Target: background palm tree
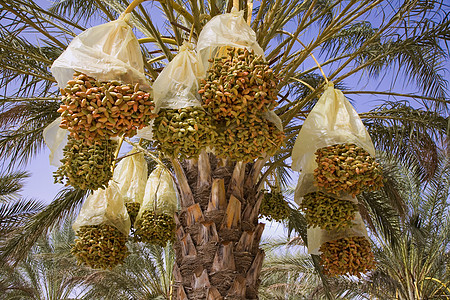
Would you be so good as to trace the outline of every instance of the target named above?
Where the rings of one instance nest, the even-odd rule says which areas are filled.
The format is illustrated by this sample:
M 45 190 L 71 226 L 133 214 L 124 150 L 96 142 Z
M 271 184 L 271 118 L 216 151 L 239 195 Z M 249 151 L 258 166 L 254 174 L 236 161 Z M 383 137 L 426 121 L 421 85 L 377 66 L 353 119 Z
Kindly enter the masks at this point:
M 263 247 L 266 252 L 266 258 L 264 262 L 261 274 L 261 284 L 259 288 L 259 295 L 260 299 L 306 299 L 309 294 L 316 289 L 320 280 L 311 258 L 304 250 L 304 245 L 298 245 L 303 243 L 301 239 L 295 238 L 290 240 L 282 239 L 265 243 L 263 241 Z
M 194 293 L 217 298 L 238 292 L 236 298 L 256 298 L 263 252 L 257 247 L 263 225 L 258 224 L 259 189 L 269 175 L 279 176 L 281 184 L 286 184 L 292 147 L 303 120 L 325 86 L 317 66 L 307 63 L 311 54 L 317 55 L 328 78 L 344 88 L 356 79 L 380 80 L 390 72 L 405 78 L 405 84 L 412 81 L 417 88 L 413 94 L 400 91 L 344 91 L 348 94 L 383 96 L 382 105 L 362 115 L 378 148 L 416 167 L 423 180 L 430 179 L 437 170 L 439 147 L 447 147 L 445 139 L 448 133 L 448 97 L 444 63 L 448 56 L 449 25 L 448 8 L 444 1 L 333 0 L 263 0 L 249 11 L 248 0 L 240 0 L 238 5 L 248 14 L 252 13 L 252 26 L 270 64 L 279 78 L 280 100 L 276 112 L 282 119 L 286 134 L 285 145 L 272 157 L 266 157 L 249 164 L 229 163 L 222 165 L 212 156 L 202 156 L 197 163 L 172 161 L 182 195 L 180 219 L 181 224 L 176 245 L 175 294 L 183 300 L 185 292 L 190 298 Z M 76 34 L 97 20 L 113 20 L 129 5 L 125 0 L 58 1 L 51 9 L 42 8 L 33 0 L 0 0 L 0 59 L 3 67 L 0 73 L 0 88 L 5 91 L 1 103 L 0 126 L 0 154 L 6 165 L 13 166 L 27 163 L 43 146 L 42 130 L 57 117 L 58 93 L 49 67 Z M 165 0 L 157 2 L 146 2 L 133 12 L 132 22 L 136 26 L 145 58 L 146 74 L 154 81 L 166 61 L 171 60 L 192 27 L 194 42 L 208 18 L 231 10 L 234 1 Z M 14 263 L 24 258 L 31 246 L 52 226 L 77 209 L 86 192 L 65 188 L 50 205 L 34 216 L 1 249 L 1 259 Z M 224 180 L 227 203 L 232 193 L 241 205 L 237 234 L 231 239 L 218 230 L 218 243 L 206 251 L 199 241 L 198 227 L 214 223 L 218 229 L 226 210 L 219 211 L 216 220 L 206 212 L 213 179 Z M 393 218 L 383 213 L 393 211 L 401 215 L 404 209 L 401 197 L 362 201 L 361 208 L 368 221 L 381 222 L 383 226 L 372 228 L 382 230 L 386 236 L 394 237 L 396 226 L 389 223 Z M 233 253 L 238 262 L 234 267 L 230 260 L 211 270 L 215 255 L 205 255 L 209 251 L 218 255 Z M 186 217 L 194 208 L 201 216 L 188 225 Z M 388 182 L 383 192 L 395 195 L 395 184 Z M 252 247 L 237 248 L 240 238 L 251 241 Z M 295 225 L 306 241 L 301 216 Z M 198 169 L 207 170 L 207 176 L 197 179 Z M 38 38 L 36 43 L 28 42 L 31 33 Z M 414 106 L 397 99 L 414 100 Z M 181 246 L 191 249 L 182 255 Z M 314 266 L 318 268 L 317 257 L 313 257 Z M 192 284 L 201 277 L 203 284 Z M 154 17 L 162 12 L 165 19 Z M 18 88 L 10 87 L 17 82 Z
M 56 226 L 45 236 L 39 239 L 35 246 L 30 251 L 26 258 L 14 268 L 4 264 L 0 271 L 0 290 L 3 299 L 37 299 L 48 300 L 55 299 L 59 300 L 66 299 L 91 299 L 95 300 L 102 299 L 152 299 L 157 300 L 170 299 L 174 255 L 171 244 L 164 248 L 157 246 L 131 242 L 128 245 L 130 253 L 123 265 L 119 266 L 113 270 L 95 270 L 77 265 L 76 260 L 70 253 L 75 235 L 72 226 L 74 218 L 68 217 L 62 226 Z
M 30 199 L 24 199 L 20 197 L 20 192 L 23 188 L 25 180 L 29 177 L 29 173 L 17 171 L 19 172 L 5 172 L 0 174 L 0 245 L 5 242 L 8 237 L 16 230 L 25 224 L 32 216 L 43 208 L 43 204 L 36 200 Z
M 110 271 L 94 271 L 85 277 L 84 285 L 89 289 L 83 296 L 83 299 L 94 299 L 140 299 L 169 300 L 172 289 L 172 271 L 174 260 L 174 255 L 171 243 L 164 248 L 154 245 L 148 245 L 141 243 L 129 243 L 128 248 L 131 253 L 127 258 L 123 264 Z
M 75 260 L 70 254 L 71 243 L 75 237 L 74 233 L 71 227 L 72 218 L 68 218 L 61 228 L 56 228 L 48 235 L 42 236 L 32 248 L 27 257 L 23 260 L 14 268 L 4 265 L 0 269 L 0 291 L 2 295 L 2 299 L 13 299 L 54 300 L 69 299 L 83 292 L 82 284 L 84 276 L 90 271 L 85 268 L 78 267 Z
M 449 196 L 450 192 L 450 166 L 448 157 L 439 156 L 441 158 L 436 174 L 427 184 L 423 184 L 404 167 L 399 167 L 404 179 L 399 192 L 406 201 L 407 205 L 406 215 L 400 226 L 397 240 L 393 241 L 382 234 L 374 237 L 375 251 L 378 264 L 376 271 L 369 275 L 358 289 L 380 298 L 387 297 L 405 299 L 436 299 L 450 297 L 450 291 L 449 287 L 450 281 L 448 247 L 450 240 Z M 366 194 L 365 198 L 378 196 Z
M 328 278 L 325 282 L 321 280 L 321 274 L 312 257 L 305 253 L 303 242 L 299 243 L 299 238 L 295 238 L 288 241 L 284 240 L 284 244 L 281 248 L 281 241 L 276 245 L 269 243 L 263 246 L 267 254 L 261 273 L 261 284 L 259 288 L 259 297 L 264 300 L 275 299 L 279 300 L 292 299 L 329 299 L 330 296 L 339 299 L 356 299 L 358 295 L 363 294 L 353 282 L 340 278 Z
M 385 168 L 385 176 L 390 176 L 390 182 L 396 182 L 396 194 L 387 194 L 384 190 L 363 194 L 359 199 L 361 203 L 379 202 L 381 207 L 387 203 L 394 203 L 396 199 L 382 199 L 392 197 L 401 197 L 405 205 L 404 216 L 391 207 L 383 207 L 387 211 L 383 214 L 390 218 L 389 222 L 376 218 L 376 214 L 369 212 L 372 216 L 370 225 L 373 233 L 371 236 L 374 247 L 375 259 L 377 263 L 376 269 L 359 280 L 350 277 L 330 278 L 328 285 L 334 296 L 350 299 L 444 299 L 450 296 L 450 280 L 448 247 L 449 243 L 449 220 L 450 171 L 448 157 L 441 156 L 435 175 L 426 183 L 422 182 L 414 170 L 415 166 L 410 168 L 398 161 L 384 157 L 382 161 Z M 284 299 L 283 297 L 295 297 L 295 292 L 299 290 L 300 299 L 321 299 L 326 297 L 327 287 L 310 283 L 319 280 L 319 274 L 314 268 L 310 257 L 297 249 L 299 244 L 291 241 L 288 245 L 286 252 L 274 251 L 279 244 L 268 244 L 270 256 L 263 268 L 262 274 L 261 297 Z M 387 224 L 394 227 L 389 230 L 385 228 Z

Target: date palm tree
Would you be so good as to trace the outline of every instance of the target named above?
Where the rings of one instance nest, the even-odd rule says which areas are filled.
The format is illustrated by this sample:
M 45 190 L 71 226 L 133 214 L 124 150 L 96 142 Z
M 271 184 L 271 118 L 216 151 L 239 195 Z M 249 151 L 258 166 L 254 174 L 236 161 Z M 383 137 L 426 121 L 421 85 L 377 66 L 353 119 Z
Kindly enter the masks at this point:
M 381 99 L 381 106 L 360 115 L 366 123 L 378 149 L 399 157 L 409 164 L 415 164 L 424 181 L 432 177 L 439 161 L 437 149 L 445 144 L 448 127 L 448 96 L 445 75 L 450 21 L 445 1 L 404 0 L 400 1 L 378 0 L 263 0 L 252 5 L 248 0 L 231 1 L 162 0 L 142 3 L 133 12 L 132 21 L 138 32 L 145 60 L 146 74 L 150 80 L 156 79 L 164 64 L 172 59 L 188 35 L 195 41 L 205 24 L 211 17 L 230 11 L 233 6 L 243 9 L 270 64 L 280 81 L 277 114 L 282 120 L 286 134 L 285 145 L 272 157 L 267 156 L 249 163 L 218 160 L 214 155 L 202 154 L 198 160 L 184 161 L 172 160 L 181 196 L 177 240 L 174 246 L 175 254 L 173 295 L 177 299 L 257 299 L 264 252 L 258 247 L 265 224 L 258 223 L 258 211 L 262 196 L 261 189 L 268 176 L 278 176 L 281 184 L 286 184 L 290 174 L 288 170 L 293 143 L 309 110 L 320 95 L 326 83 L 321 74 L 342 87 L 347 95 L 360 95 L 359 102 Z M 0 56 L 1 64 L 0 87 L 4 92 L 1 100 L 0 128 L 0 155 L 7 165 L 26 164 L 43 146 L 42 130 L 57 117 L 58 93 L 49 67 L 76 34 L 93 24 L 115 19 L 130 4 L 125 0 L 58 0 L 50 9 L 30 0 L 0 0 Z M 60 193 L 51 204 L 25 224 L 20 233 L 11 237 L 1 250 L 0 258 L 14 263 L 25 257 L 28 250 L 46 230 L 76 209 L 85 195 L 83 191 L 67 188 Z M 392 88 L 387 91 L 364 90 L 364 80 L 380 82 L 392 73 Z M 376 220 L 389 222 L 378 202 L 365 202 L 362 207 L 375 213 Z M 394 228 L 386 223 L 382 229 L 393 236 Z M 208 210 L 209 199 L 216 199 L 219 204 Z M 405 203 L 389 202 L 391 206 L 401 210 Z M 320 60 L 321 68 L 311 63 L 312 55 Z M 386 192 L 395 193 L 392 185 L 386 184 Z M 410 93 L 403 92 L 401 86 L 415 89 Z M 314 265 L 318 266 L 317 257 L 313 257 Z M 301 222 L 294 225 L 300 228 L 305 225 Z

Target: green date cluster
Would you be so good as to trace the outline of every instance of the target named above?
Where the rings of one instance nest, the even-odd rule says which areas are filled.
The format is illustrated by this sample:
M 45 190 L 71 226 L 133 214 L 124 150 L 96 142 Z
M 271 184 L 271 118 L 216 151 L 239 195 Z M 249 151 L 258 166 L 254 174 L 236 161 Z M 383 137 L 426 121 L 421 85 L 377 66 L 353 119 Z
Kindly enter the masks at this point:
M 54 173 L 55 183 L 64 183 L 84 190 L 89 189 L 94 190 L 107 187 L 109 181 L 112 177 L 112 171 L 111 167 L 114 159 L 114 153 L 117 147 L 117 142 L 107 139 L 100 140 L 91 145 L 87 145 L 81 140 L 77 140 L 69 135 L 68 141 L 63 150 L 64 157 L 61 161 L 61 166 Z
M 139 212 L 139 211 L 141 204 L 138 202 L 128 202 L 124 204 L 127 210 L 127 212 L 130 218 L 131 225 L 132 227 L 134 223 Z
M 123 263 L 125 259 L 129 254 L 126 244 L 127 238 L 123 233 L 113 226 L 103 224 L 98 225 L 91 225 L 83 226 L 76 232 L 77 238 L 74 245 L 72 246 L 71 253 L 76 257 L 78 264 L 83 264 L 95 269 L 111 269 L 119 264 Z
M 180 156 L 181 159 L 197 158 L 200 154 L 201 150 L 213 144 L 217 135 L 216 130 L 211 118 L 202 107 L 187 107 L 180 109 L 161 109 L 153 124 L 153 129 L 155 144 L 158 150 L 164 153 L 170 157 L 176 157 Z
M 215 154 L 219 157 L 223 158 L 230 157 L 234 160 L 247 162 L 261 157 L 265 154 L 272 155 L 282 146 L 284 138 L 284 133 L 278 129 L 274 124 L 260 117 L 254 116 L 254 118 L 244 122 L 240 121 L 237 119 L 230 121 L 228 126 L 224 126 L 219 133 L 215 143 Z
M 289 204 L 284 198 L 283 194 L 280 192 L 273 191 L 268 193 L 264 193 L 263 199 L 261 203 L 260 210 L 260 216 L 267 218 L 270 221 L 274 220 L 279 222 L 284 220 L 288 218 L 290 214 Z
M 273 110 L 277 103 L 277 88 L 278 80 L 266 61 L 260 56 L 255 55 L 253 51 L 239 48 L 228 48 L 223 56 L 212 59 L 212 66 L 208 72 L 207 78 L 202 81 L 199 92 L 202 97 L 203 107 L 213 118 L 217 125 L 218 131 L 218 136 L 214 145 L 216 156 L 223 158 L 231 157 L 231 160 L 248 162 L 261 157 L 265 154 L 272 155 L 281 147 L 284 139 L 284 132 L 276 128 L 274 124 L 265 118 L 264 113 Z
M 209 61 L 213 63 L 209 71 L 206 79 L 202 81 L 199 93 L 201 94 L 205 109 L 211 114 L 215 116 L 217 120 L 224 120 L 232 118 L 239 118 L 240 115 L 257 114 L 271 110 L 276 106 L 277 95 L 278 91 L 277 87 L 278 81 L 268 63 L 260 56 L 255 55 L 253 51 L 239 48 L 228 48 L 226 54 Z
M 147 243 L 158 245 L 164 247 L 168 241 L 173 241 L 175 237 L 176 224 L 173 216 L 163 213 L 156 213 L 150 210 L 148 210 L 143 212 L 140 218 L 136 221 L 135 226 L 136 231 L 135 234 L 138 240 Z
M 358 209 L 356 204 L 347 200 L 343 200 L 333 197 L 321 192 L 313 192 L 305 195 L 301 204 L 300 205 L 300 209 L 305 212 L 305 216 L 309 227 L 318 227 L 325 230 L 345 229 L 353 225 L 352 221 L 355 219 L 355 214 Z

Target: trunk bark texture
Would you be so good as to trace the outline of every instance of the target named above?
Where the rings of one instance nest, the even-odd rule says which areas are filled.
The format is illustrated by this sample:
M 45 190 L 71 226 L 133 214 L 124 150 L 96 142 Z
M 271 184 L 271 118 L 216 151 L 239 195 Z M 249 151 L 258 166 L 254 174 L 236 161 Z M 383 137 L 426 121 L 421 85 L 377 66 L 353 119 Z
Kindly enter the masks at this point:
M 259 208 L 262 198 L 256 185 L 263 161 L 247 164 L 241 162 L 231 163 L 225 160 L 217 159 L 212 155 L 204 153 L 195 161 L 173 162 L 182 198 L 182 204 L 181 211 L 176 215 L 177 229 L 175 246 L 176 262 L 174 266 L 174 288 L 173 299 L 182 300 L 188 299 L 209 300 L 232 299 L 258 299 L 258 290 L 260 273 L 265 252 L 258 247 L 265 224 L 258 223 Z

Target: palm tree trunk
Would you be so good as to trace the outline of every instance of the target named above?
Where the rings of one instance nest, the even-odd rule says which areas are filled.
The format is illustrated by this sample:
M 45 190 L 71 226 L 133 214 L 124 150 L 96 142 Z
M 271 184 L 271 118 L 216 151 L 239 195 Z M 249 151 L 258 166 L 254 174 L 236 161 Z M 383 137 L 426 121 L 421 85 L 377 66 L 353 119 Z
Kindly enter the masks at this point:
M 184 161 L 181 166 L 176 160 L 173 163 L 181 193 L 181 210 L 176 217 L 177 227 L 175 248 L 176 260 L 174 267 L 174 299 L 206 299 L 210 300 L 231 299 L 258 299 L 259 277 L 265 252 L 258 247 L 265 224 L 258 223 L 259 206 L 262 199 L 262 193 L 258 193 L 256 183 L 263 164 L 262 160 L 252 164 L 246 164 L 242 162 L 232 163 L 228 161 L 218 159 L 214 156 L 203 152 L 197 161 Z

